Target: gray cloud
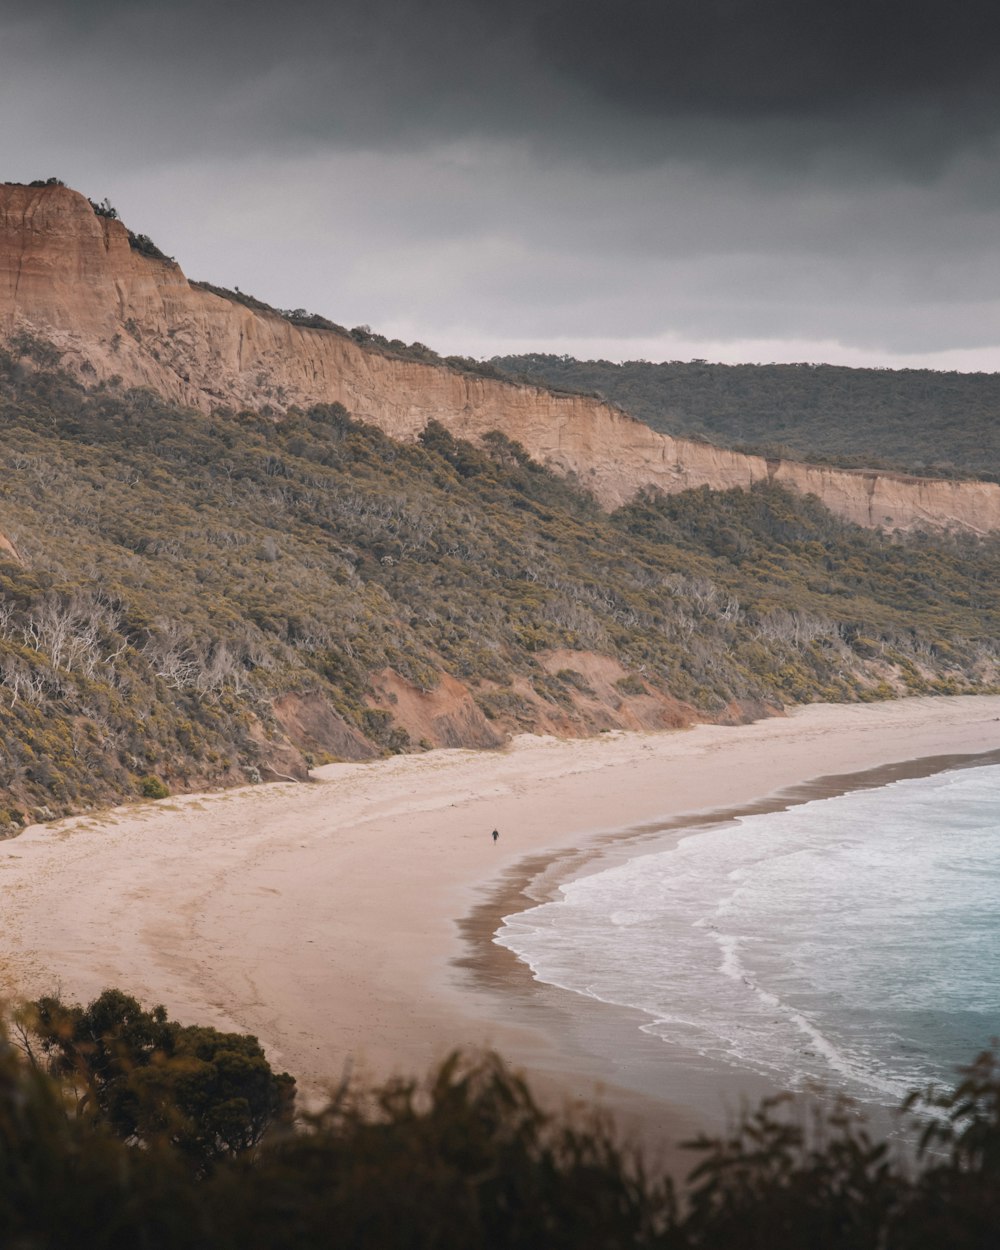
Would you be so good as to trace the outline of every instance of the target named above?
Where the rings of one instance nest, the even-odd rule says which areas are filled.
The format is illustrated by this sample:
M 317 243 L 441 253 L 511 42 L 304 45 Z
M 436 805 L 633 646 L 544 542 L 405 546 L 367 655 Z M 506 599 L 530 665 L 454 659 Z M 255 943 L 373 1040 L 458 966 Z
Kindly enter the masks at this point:
M 384 148 L 419 139 L 430 142 L 468 135 L 520 139 L 596 161 L 661 160 L 683 152 L 730 160 L 749 149 L 755 160 L 837 149 L 878 153 L 895 165 L 924 166 L 995 132 L 1000 120 L 1000 9 L 984 0 L 837 0 L 618 0 L 508 0 L 503 6 L 481 0 L 347 0 L 226 3 L 185 0 L 106 0 L 93 3 L 41 0 L 20 30 L 35 34 L 36 54 L 50 57 L 94 98 L 115 101 L 126 91 L 153 138 L 177 125 L 162 109 L 166 98 L 183 114 L 199 109 L 203 124 L 184 138 L 204 146 L 321 143 Z
M 997 100 L 1000 59 L 1000 15 L 988 0 L 952 4 L 942 0 L 841 0 L 814 4 L 796 0 L 631 0 L 610 7 L 601 0 L 561 0 L 545 10 L 537 26 L 551 62 L 632 109 L 644 109 L 661 116 L 689 110 L 716 116 L 822 115 L 907 103 L 948 108 Z
M 668 340 L 838 342 L 892 354 L 987 346 L 1000 342 L 1000 12 L 983 3 L 769 0 L 512 0 L 502 5 L 476 0 L 287 0 L 286 4 L 140 0 L 37 0 L 29 11 L 0 15 L 0 106 L 9 122 L 0 138 L 4 177 L 59 176 L 95 196 L 110 195 L 131 222 L 176 254 L 191 274 L 256 290 L 266 298 L 413 335 L 449 351 L 474 343 L 486 350 L 529 332 L 540 347 L 570 338 L 628 345 Z

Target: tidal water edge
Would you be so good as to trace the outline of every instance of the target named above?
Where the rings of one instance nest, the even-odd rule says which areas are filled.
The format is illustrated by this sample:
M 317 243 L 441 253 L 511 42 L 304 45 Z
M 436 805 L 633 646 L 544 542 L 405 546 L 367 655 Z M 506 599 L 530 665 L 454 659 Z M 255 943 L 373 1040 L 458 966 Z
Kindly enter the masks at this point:
M 817 1084 L 881 1106 L 895 1105 L 914 1086 L 951 1083 L 957 1070 L 1000 1032 L 1000 764 L 993 762 L 890 782 L 738 818 L 682 836 L 665 849 L 640 841 L 628 859 L 561 884 L 553 900 L 506 917 L 495 939 L 525 962 L 539 981 L 636 1012 L 643 1034 L 716 1065 L 756 1074 L 784 1089 Z

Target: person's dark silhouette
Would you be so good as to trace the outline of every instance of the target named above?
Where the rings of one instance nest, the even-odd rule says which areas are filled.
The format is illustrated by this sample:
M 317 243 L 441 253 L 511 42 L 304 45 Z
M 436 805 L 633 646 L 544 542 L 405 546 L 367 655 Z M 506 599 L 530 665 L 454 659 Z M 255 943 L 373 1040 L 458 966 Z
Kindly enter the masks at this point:
M 492 832 L 492 838 L 495 844 L 499 840 L 499 830 L 495 829 Z

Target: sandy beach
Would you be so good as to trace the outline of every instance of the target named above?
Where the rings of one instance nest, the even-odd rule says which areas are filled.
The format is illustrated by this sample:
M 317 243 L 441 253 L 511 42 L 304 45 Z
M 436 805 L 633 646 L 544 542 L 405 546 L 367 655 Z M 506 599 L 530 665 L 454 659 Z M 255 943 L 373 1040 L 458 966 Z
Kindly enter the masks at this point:
M 162 800 L 34 827 L 0 846 L 0 995 L 10 1001 L 52 992 L 83 1002 L 116 985 L 148 1003 L 162 1002 L 174 1018 L 257 1034 L 275 1066 L 293 1072 L 308 1095 L 338 1083 L 347 1063 L 373 1077 L 422 1072 L 455 1047 L 493 1047 L 554 1091 L 589 1100 L 598 1081 L 626 1120 L 650 1102 L 638 1085 L 628 1089 L 587 1050 L 590 1005 L 570 1021 L 542 1003 L 527 1011 L 499 974 L 485 975 L 490 919 L 551 861 L 562 875 L 582 870 L 588 853 L 611 838 L 718 809 L 736 809 L 819 776 L 844 775 L 905 761 L 1000 750 L 1000 696 L 910 700 L 870 705 L 815 705 L 742 727 L 705 726 L 655 734 L 605 734 L 588 741 L 522 737 L 498 752 L 440 751 L 370 763 L 325 766 L 310 785 L 281 784 Z M 635 1025 L 616 1014 L 614 1023 L 626 1045 Z M 676 1113 L 671 1122 L 679 1133 L 694 1126 Z

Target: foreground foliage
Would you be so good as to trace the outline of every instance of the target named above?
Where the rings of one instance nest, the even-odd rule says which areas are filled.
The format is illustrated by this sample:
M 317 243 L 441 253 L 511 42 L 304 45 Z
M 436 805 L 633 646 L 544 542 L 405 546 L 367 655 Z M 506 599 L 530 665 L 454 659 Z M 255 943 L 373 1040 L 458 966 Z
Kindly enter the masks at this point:
M 620 1145 L 607 1119 L 554 1117 L 541 1110 L 526 1085 L 494 1056 L 471 1062 L 454 1055 L 425 1083 L 397 1080 L 373 1091 L 343 1088 L 325 1110 L 304 1120 L 293 1133 L 277 1119 L 255 1142 L 205 1158 L 191 1153 L 184 1138 L 163 1131 L 136 1132 L 134 1120 L 113 1114 L 79 1114 L 79 1103 L 43 1064 L 29 1062 L 13 1045 L 0 1041 L 0 1243 L 30 1250 L 76 1244 L 173 1250 L 190 1247 L 243 1250 L 342 1246 L 408 1250 L 601 1246 L 704 1250 L 987 1250 L 1000 1232 L 1000 1073 L 992 1055 L 981 1055 L 954 1092 L 913 1097 L 908 1110 L 924 1113 L 920 1161 L 904 1166 L 846 1107 L 808 1119 L 792 1099 L 774 1099 L 746 1115 L 731 1134 L 691 1144 L 701 1157 L 684 1186 L 644 1167 L 640 1155 Z M 109 1014 L 116 1022 L 115 1063 L 138 1056 L 128 1079 L 155 1067 L 144 1030 L 165 1023 L 113 990 L 73 1017 L 74 1027 Z M 160 1087 L 164 1123 L 178 1116 L 203 1129 L 215 1114 L 208 1106 L 190 1110 L 183 1082 Z M 85 1060 L 92 1073 L 103 1068 L 96 1049 Z M 65 1033 L 55 1048 L 64 1057 Z
M 431 424 L 417 445 L 399 444 L 332 405 L 275 419 L 250 412 L 205 415 L 169 405 L 148 391 L 85 390 L 53 368 L 52 348 L 26 339 L 0 358 L 0 527 L 25 557 L 20 565 L 0 549 L 0 833 L 122 796 L 149 797 L 287 773 L 273 752 L 281 733 L 274 702 L 287 694 L 321 698 L 343 728 L 343 742 L 316 748 L 320 760 L 360 750 L 382 753 L 415 748 L 387 700 L 376 698 L 372 677 L 388 668 L 416 690 L 433 690 L 446 672 L 470 688 L 482 713 L 502 730 L 532 730 L 547 718 L 593 732 L 601 722 L 579 708 L 594 694 L 570 653 L 597 653 L 621 666 L 612 704 L 668 695 L 709 716 L 802 701 L 887 698 L 899 693 L 974 693 L 996 687 L 1000 630 L 1000 541 L 921 536 L 901 541 L 839 522 L 815 502 L 774 488 L 645 498 L 609 517 L 586 494 L 531 462 L 519 447 L 497 433 L 477 449 Z
M 168 1019 L 162 1005 L 147 1012 L 133 997 L 109 989 L 85 1008 L 46 996 L 23 1011 L 17 1025 L 28 1058 L 73 1094 L 76 1117 L 123 1140 L 147 1148 L 155 1144 L 169 1145 L 201 1172 L 223 1159 L 239 1157 L 257 1147 L 267 1132 L 292 1120 L 295 1082 L 287 1073 L 274 1074 L 256 1038 L 195 1026 L 182 1026 Z

